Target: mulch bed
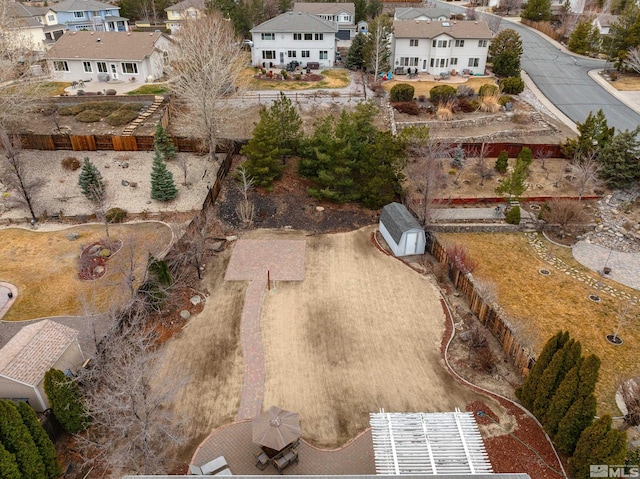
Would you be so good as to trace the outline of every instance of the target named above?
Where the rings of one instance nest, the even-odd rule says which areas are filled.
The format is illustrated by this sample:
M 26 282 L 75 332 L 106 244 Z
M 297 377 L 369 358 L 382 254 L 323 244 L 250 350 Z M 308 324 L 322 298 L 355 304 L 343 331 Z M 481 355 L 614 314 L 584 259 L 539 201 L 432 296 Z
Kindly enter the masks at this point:
M 81 253 L 80 258 L 78 275 L 81 280 L 89 281 L 98 279 L 105 275 L 107 270 L 106 265 L 108 261 L 122 246 L 122 240 L 116 240 L 109 242 L 103 241 L 95 242 L 85 247 Z M 108 250 L 108 254 L 102 253 Z

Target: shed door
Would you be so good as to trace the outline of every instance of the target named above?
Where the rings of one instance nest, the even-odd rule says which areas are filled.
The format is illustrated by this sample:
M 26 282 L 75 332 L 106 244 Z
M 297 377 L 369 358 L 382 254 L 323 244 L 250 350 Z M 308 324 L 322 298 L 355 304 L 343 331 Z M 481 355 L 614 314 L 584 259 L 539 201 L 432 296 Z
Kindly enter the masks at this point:
M 418 232 L 407 232 L 406 237 L 405 255 L 411 255 L 416 254 L 417 250 L 418 242 L 419 237 Z

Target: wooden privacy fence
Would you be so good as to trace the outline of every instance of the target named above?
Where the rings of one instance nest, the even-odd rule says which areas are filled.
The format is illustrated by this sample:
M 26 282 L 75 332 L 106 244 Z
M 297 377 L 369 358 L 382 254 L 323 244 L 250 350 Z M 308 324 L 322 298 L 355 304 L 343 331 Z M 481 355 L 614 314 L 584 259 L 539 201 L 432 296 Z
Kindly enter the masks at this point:
M 564 37 L 559 33 L 551 26 L 550 22 L 538 22 L 523 18 L 521 18 L 521 23 L 541 32 L 553 39 L 560 42 Z
M 25 134 L 19 134 L 23 149 L 42 150 L 51 150 L 96 151 L 100 150 L 119 151 L 154 151 L 154 136 L 127 136 L 105 135 L 57 135 Z M 172 138 L 178 152 L 203 153 L 208 149 L 198 140 L 181 137 Z
M 427 247 L 433 256 L 447 267 L 454 286 L 468 299 L 470 309 L 479 319 L 482 324 L 496 337 L 505 353 L 516 367 L 522 371 L 531 368 L 535 362 L 529 350 L 522 346 L 515 333 L 501 314 L 485 302 L 483 298 L 477 292 L 473 283 L 466 274 L 462 273 L 449 259 L 443 245 L 432 235 L 427 235 Z
M 516 157 L 524 147 L 528 147 L 532 152 L 534 158 L 538 157 L 553 158 L 566 158 L 559 144 L 539 144 L 521 143 L 488 142 L 484 143 L 460 143 L 460 147 L 464 150 L 468 157 L 478 153 L 484 144 L 486 151 L 486 157 L 497 157 L 501 151 L 505 150 L 511 158 Z

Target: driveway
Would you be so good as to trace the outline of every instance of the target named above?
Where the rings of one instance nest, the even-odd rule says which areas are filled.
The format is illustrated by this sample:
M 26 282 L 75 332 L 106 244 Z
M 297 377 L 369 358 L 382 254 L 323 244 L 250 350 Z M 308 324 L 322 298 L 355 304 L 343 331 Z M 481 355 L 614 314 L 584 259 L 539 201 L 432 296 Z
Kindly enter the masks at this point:
M 609 126 L 614 126 L 620 130 L 636 128 L 640 123 L 640 115 L 611 95 L 587 74 L 590 70 L 603 68 L 605 62 L 567 53 L 541 35 L 520 24 L 503 19 L 501 29 L 512 28 L 521 35 L 524 51 L 521 61 L 522 67 L 540 90 L 554 105 L 575 123 L 583 122 L 591 111 L 595 112 L 602 108 L 606 116 Z M 441 2 L 453 12 L 464 13 L 466 8 Z

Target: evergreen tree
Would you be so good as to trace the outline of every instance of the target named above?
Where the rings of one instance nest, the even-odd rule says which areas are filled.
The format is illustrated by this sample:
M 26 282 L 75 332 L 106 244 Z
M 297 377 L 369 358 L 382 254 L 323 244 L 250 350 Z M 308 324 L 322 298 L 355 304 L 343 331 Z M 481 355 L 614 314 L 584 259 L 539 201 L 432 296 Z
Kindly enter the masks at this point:
M 568 332 L 559 331 L 547 341 L 530 372 L 521 386 L 515 389 L 515 393 L 517 397 L 521 402 L 524 407 L 531 411 L 535 400 L 538 387 L 541 378 L 545 370 L 548 366 L 556 352 L 561 349 L 568 340 L 569 336 Z
M 585 55 L 592 51 L 596 36 L 598 32 L 594 25 L 588 20 L 580 20 L 571 34 L 567 45 L 569 50 L 580 55 Z
M 104 194 L 105 188 L 104 182 L 101 173 L 94 164 L 90 161 L 88 157 L 84 157 L 83 163 L 78 183 L 84 196 L 92 201 L 99 201 Z
M 354 38 L 345 58 L 345 67 L 351 70 L 362 70 L 365 66 L 364 53 L 364 49 L 367 39 L 366 35 L 360 31 Z
M 551 18 L 551 4 L 550 0 L 528 0 L 521 14 L 521 17 L 533 21 L 549 21 Z
M 568 462 L 570 474 L 575 479 L 586 479 L 590 478 L 590 465 L 595 464 L 600 464 L 619 465 L 623 464 L 626 456 L 626 433 L 611 429 L 612 419 L 608 414 L 596 420 L 591 426 L 590 426 L 583 431 L 578 442 L 573 455 Z
M 601 361 L 598 356 L 591 354 L 582 360 L 582 363 L 579 372 L 579 378 L 578 397 L 585 397 L 593 393 L 595 390 L 599 374 L 599 369 L 601 365 Z
M 16 461 L 15 455 L 6 450 L 2 443 L 0 441 L 0 477 L 4 479 L 22 479 L 22 475 Z
M 499 154 L 496 160 L 495 166 L 495 170 L 501 173 L 505 173 L 507 171 L 508 167 L 508 154 L 506 150 L 502 150 Z
M 173 174 L 168 170 L 165 162 L 162 158 L 162 155 L 156 150 L 154 155 L 151 176 L 151 198 L 160 201 L 168 201 L 174 199 L 177 194 L 177 189 L 173 178 Z
M 54 479 L 61 475 L 61 471 L 60 466 L 57 460 L 55 448 L 53 443 L 40 423 L 36 414 L 31 406 L 24 402 L 18 402 L 17 408 L 25 425 L 34 441 L 44 465 L 46 473 L 49 479 Z
M 73 434 L 85 430 L 88 425 L 88 417 L 82 400 L 82 396 L 78 385 L 71 379 L 65 376 L 63 372 L 52 368 L 45 373 L 44 384 L 45 393 L 53 410 L 54 415 L 62 427 L 68 432 Z
M 497 194 L 505 194 L 508 199 L 517 198 L 526 190 L 527 168 L 524 162 L 517 158 L 513 172 L 506 178 L 502 182 L 495 190 Z
M 528 169 L 530 165 L 531 165 L 533 161 L 533 157 L 531 149 L 527 147 L 523 147 L 517 157 L 517 159 L 521 164 L 523 168 Z
M 594 394 L 582 398 L 578 398 L 571 406 L 558 425 L 557 432 L 554 438 L 554 442 L 558 450 L 567 455 L 572 454 L 583 430 L 590 426 L 596 413 L 597 401 Z
M 366 0 L 356 0 L 354 1 L 355 13 L 355 17 L 354 24 L 356 24 L 362 20 L 366 20 L 366 16 L 367 2 Z
M 599 160 L 603 167 L 601 174 L 612 188 L 625 188 L 633 185 L 636 181 L 640 179 L 640 141 L 637 136 L 640 131 L 640 126 L 632 131 L 627 130 L 614 136 L 608 144 L 600 150 Z
M 493 65 L 493 70 L 495 74 L 501 77 L 519 77 L 521 66 L 521 56 L 523 52 L 522 42 L 519 34 L 514 29 L 504 29 L 498 33 L 491 42 L 488 52 L 488 56 Z
M 277 125 L 272 119 L 267 108 L 262 106 L 259 113 L 260 119 L 254 129 L 253 136 L 246 145 L 242 147 L 241 153 L 247 157 L 246 168 L 247 174 L 254 179 L 256 185 L 264 187 L 270 187 L 276 179 L 281 178 L 283 168 L 281 160 L 282 158 L 282 152 L 281 147 L 276 136 Z
M 166 131 L 163 127 L 161 122 L 158 122 L 154 136 L 154 149 L 162 154 L 164 160 L 169 161 L 175 159 L 176 155 L 177 155 L 175 146 L 171 138 L 167 135 Z
M 10 401 L 0 400 L 0 441 L 4 446 L 6 450 L 14 455 L 23 478 L 36 479 L 47 479 L 44 465 L 37 448 L 14 403 Z
M 295 107 L 287 96 L 282 92 L 280 92 L 280 98 L 274 101 L 268 112 L 270 118 L 275 123 L 274 132 L 276 136 L 276 141 L 280 147 L 280 155 L 284 165 L 286 156 L 296 153 L 302 136 L 302 121 Z
M 601 108 L 595 115 L 591 111 L 583 123 L 577 123 L 578 135 L 577 139 L 569 139 L 560 147 L 567 158 L 572 158 L 577 157 L 579 161 L 583 157 L 587 157 L 596 154 L 609 143 L 614 136 L 615 132 L 615 127 L 609 128 L 603 111 Z
M 383 13 L 383 4 L 382 0 L 368 0 L 366 8 L 366 12 L 368 17 L 374 19 Z

